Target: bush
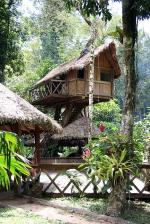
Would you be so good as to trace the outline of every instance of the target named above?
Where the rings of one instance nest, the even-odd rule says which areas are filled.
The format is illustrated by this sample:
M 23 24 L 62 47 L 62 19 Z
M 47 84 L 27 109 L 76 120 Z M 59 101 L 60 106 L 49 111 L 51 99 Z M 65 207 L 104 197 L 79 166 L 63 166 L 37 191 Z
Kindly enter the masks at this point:
M 141 146 L 137 140 L 135 140 L 132 142 L 128 142 L 128 140 L 126 136 L 118 133 L 112 134 L 107 136 L 105 133 L 101 133 L 98 137 L 97 139 L 91 140 L 91 142 L 87 145 L 87 149 L 92 151 L 88 155 L 84 154 L 85 163 L 80 166 L 86 170 L 88 174 L 88 175 L 94 179 L 100 178 L 101 179 L 105 181 L 107 181 L 107 186 L 106 191 L 109 187 L 113 187 L 119 182 L 123 182 L 129 174 L 130 173 L 136 175 L 138 175 L 138 166 L 142 161 L 142 153 Z

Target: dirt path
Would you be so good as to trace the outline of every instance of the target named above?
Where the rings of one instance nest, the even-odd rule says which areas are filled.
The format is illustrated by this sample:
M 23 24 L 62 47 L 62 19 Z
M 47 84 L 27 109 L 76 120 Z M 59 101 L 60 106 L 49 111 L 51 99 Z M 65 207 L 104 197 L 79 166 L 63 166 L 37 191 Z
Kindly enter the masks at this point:
M 28 198 L 18 198 L 10 197 L 10 198 L 6 200 L 5 198 L 0 198 L 0 206 L 7 206 L 13 208 L 19 208 L 24 210 L 29 211 L 37 215 L 39 215 L 47 218 L 50 220 L 55 221 L 53 220 L 59 221 L 66 224 L 117 224 L 129 224 L 130 222 L 125 221 L 121 219 L 112 218 L 104 215 L 99 215 L 96 213 L 92 212 L 88 212 L 83 209 L 79 209 L 66 207 L 59 206 L 59 205 L 54 203 L 44 204 L 44 200 L 40 200 L 38 199 L 34 201 L 31 203 Z

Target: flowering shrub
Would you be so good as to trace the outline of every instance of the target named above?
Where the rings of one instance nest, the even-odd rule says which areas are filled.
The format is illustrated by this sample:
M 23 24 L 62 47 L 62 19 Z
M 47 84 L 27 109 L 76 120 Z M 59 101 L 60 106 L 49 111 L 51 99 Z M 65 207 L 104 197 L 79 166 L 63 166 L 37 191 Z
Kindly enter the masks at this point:
M 139 148 L 141 147 L 139 143 L 135 140 L 131 143 L 129 143 L 127 137 L 124 135 L 117 133 L 108 136 L 103 132 L 96 138 L 98 139 L 91 140 L 87 146 L 87 148 L 83 154 L 83 158 L 86 162 L 81 165 L 81 167 L 87 170 L 88 175 L 94 179 L 95 179 L 99 178 L 107 181 L 107 186 L 108 188 L 112 188 L 119 182 L 123 182 L 126 178 L 126 176 L 130 173 L 137 175 L 138 173 L 138 164 L 141 163 L 141 159 L 142 157 L 138 154 L 140 153 L 135 154 L 136 150 L 140 152 Z
M 91 156 L 91 152 L 89 148 L 86 148 L 83 153 L 82 157 L 84 160 L 90 157 Z
M 105 126 L 104 125 L 100 123 L 99 126 L 99 130 L 100 132 L 104 132 L 105 130 Z

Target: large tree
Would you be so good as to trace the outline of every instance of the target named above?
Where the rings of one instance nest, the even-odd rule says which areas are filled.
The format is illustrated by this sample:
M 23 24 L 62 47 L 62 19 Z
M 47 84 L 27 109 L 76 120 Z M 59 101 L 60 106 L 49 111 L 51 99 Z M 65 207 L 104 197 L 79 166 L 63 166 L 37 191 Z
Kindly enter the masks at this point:
M 20 32 L 20 28 L 17 8 L 20 1 L 21 0 L 1 0 L 0 3 L 0 54 L 0 82 L 4 82 L 5 80 L 5 74 L 6 65 L 8 65 L 7 70 L 11 70 L 11 74 L 16 73 L 16 74 L 20 74 L 22 72 L 23 68 L 23 62 L 21 53 L 19 45 Z M 8 72 L 10 75 L 10 71 Z
M 133 129 L 136 98 L 137 77 L 136 68 L 135 54 L 136 50 L 137 32 L 137 23 L 138 19 L 144 19 L 150 17 L 150 4 L 149 0 L 122 0 L 122 17 L 123 35 L 124 58 L 125 66 L 125 94 L 124 107 L 122 123 L 122 133 L 127 136 L 128 142 L 132 142 Z M 86 16 L 95 15 L 93 16 L 100 15 L 106 20 L 112 18 L 108 7 L 110 1 L 108 0 L 102 1 L 98 0 L 92 1 L 88 0 L 74 0 L 76 1 L 69 0 L 65 0 L 68 8 L 71 8 L 76 3 L 80 4 L 81 6 L 82 13 L 88 15 Z M 124 203 L 125 197 L 124 187 L 119 184 L 118 186 L 120 195 L 116 197 L 115 192 L 113 196 L 113 190 L 111 195 L 112 197 L 110 201 L 108 210 L 110 214 L 117 215 L 121 211 L 123 203 Z M 113 0 L 116 1 L 121 1 L 121 0 Z M 122 192 L 120 189 L 122 187 Z

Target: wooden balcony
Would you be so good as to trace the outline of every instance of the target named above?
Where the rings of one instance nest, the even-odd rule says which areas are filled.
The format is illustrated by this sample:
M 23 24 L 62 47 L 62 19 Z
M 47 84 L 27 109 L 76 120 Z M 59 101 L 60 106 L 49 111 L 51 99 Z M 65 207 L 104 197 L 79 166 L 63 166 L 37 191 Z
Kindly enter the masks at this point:
M 64 104 L 70 100 L 75 101 L 73 102 L 78 101 L 78 102 L 83 103 L 83 102 L 88 103 L 88 99 L 89 89 L 88 91 L 89 85 L 89 81 L 87 80 L 73 79 L 68 81 L 64 80 L 50 80 L 50 81 L 40 85 L 33 88 L 29 91 L 29 96 L 30 102 L 34 103 L 32 104 L 46 105 L 50 106 L 58 103 Z M 113 82 L 95 81 L 94 82 L 94 102 L 97 102 L 106 101 L 112 98 L 113 96 Z
M 37 86 L 33 88 L 29 91 L 29 96 L 31 101 L 33 102 L 44 98 L 50 95 L 67 95 L 68 93 L 66 82 L 67 81 L 61 80 L 50 80 L 50 81 L 46 83 L 39 86 Z

